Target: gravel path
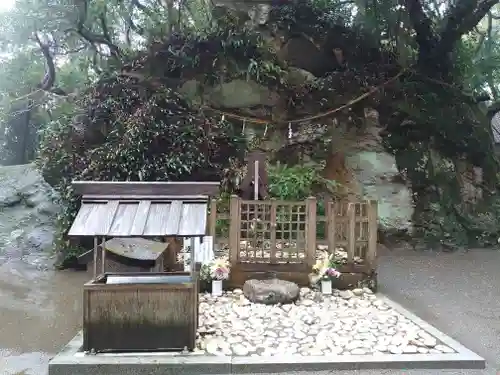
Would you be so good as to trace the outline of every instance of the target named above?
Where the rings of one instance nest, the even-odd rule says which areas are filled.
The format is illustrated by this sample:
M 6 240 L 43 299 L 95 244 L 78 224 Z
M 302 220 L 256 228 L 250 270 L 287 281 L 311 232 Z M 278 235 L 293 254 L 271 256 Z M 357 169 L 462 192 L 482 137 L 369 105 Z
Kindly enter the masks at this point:
M 440 343 L 428 333 L 376 297 L 369 289 L 356 289 L 352 291 L 334 291 L 333 295 L 325 295 L 307 288 L 301 288 L 301 298 L 294 304 L 278 305 L 252 304 L 239 289 L 220 297 L 213 297 L 209 294 L 200 296 L 200 323 L 198 344 L 199 352 L 214 355 L 257 356 L 294 355 L 306 356 L 388 354 L 431 354 L 453 353 L 453 349 Z

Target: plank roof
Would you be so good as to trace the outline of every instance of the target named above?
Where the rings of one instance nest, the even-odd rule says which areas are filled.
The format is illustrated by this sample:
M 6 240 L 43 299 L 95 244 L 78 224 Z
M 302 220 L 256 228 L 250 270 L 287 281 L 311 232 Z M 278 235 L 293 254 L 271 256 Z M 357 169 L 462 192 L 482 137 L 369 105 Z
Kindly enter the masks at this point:
M 219 184 L 209 183 L 196 183 L 194 188 L 192 183 L 135 183 L 105 183 L 77 182 L 74 187 L 83 194 L 81 206 L 68 234 L 70 236 L 140 237 L 157 237 L 172 236 L 191 237 L 202 236 L 206 234 L 208 194 L 188 196 L 183 193 L 212 193 Z

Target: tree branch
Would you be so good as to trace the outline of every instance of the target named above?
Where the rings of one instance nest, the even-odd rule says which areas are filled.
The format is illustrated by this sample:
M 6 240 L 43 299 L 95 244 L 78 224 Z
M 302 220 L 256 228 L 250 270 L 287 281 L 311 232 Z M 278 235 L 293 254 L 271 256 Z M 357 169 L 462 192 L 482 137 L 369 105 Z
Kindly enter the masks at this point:
M 41 90 L 46 91 L 50 90 L 54 84 L 56 75 L 54 62 L 50 52 L 49 44 L 42 42 L 37 32 L 34 32 L 34 37 L 39 46 L 42 53 L 46 61 L 47 69 L 43 79 L 38 85 Z
M 487 30 L 485 34 L 486 41 L 483 40 L 487 56 L 490 57 L 492 53 L 493 45 L 493 38 L 492 34 L 493 30 L 493 16 L 491 11 L 489 11 L 488 14 Z M 490 69 L 486 74 L 486 81 L 491 91 L 494 101 L 498 100 L 498 92 L 496 88 L 495 81 L 493 75 L 493 71 Z
M 106 21 L 105 15 L 106 11 L 106 7 L 104 11 L 105 12 L 101 12 L 98 17 L 100 22 L 101 27 L 103 32 L 103 36 L 107 41 L 111 41 L 111 39 L 110 35 Z
M 461 36 L 473 30 L 480 21 L 499 0 L 455 0 L 446 13 L 441 32 L 437 31 L 431 19 L 425 12 L 421 0 L 404 0 L 411 24 L 416 33 L 416 41 L 419 47 L 418 62 L 421 72 L 429 76 L 440 77 L 441 80 L 447 81 L 452 79 L 452 53 Z
M 75 0 L 75 5 L 78 7 L 79 11 L 77 22 L 76 29 L 71 29 L 68 31 L 74 31 L 89 43 L 93 45 L 100 44 L 108 47 L 112 56 L 119 61 L 122 55 L 120 48 L 112 42 L 106 23 L 105 12 L 100 12 L 99 17 L 100 25 L 103 30 L 103 35 L 95 33 L 86 27 L 85 22 L 87 21 L 88 13 L 88 0 Z
M 42 42 L 37 32 L 34 32 L 34 38 L 39 46 L 42 53 L 46 61 L 47 69 L 43 78 L 41 82 L 36 86 L 41 90 L 62 96 L 67 96 L 66 92 L 60 88 L 56 87 L 53 87 L 56 79 L 56 74 L 54 61 L 52 56 L 50 52 L 50 44 Z
M 444 53 L 452 52 L 455 45 L 462 35 L 466 34 L 473 30 L 476 26 L 487 14 L 493 6 L 499 3 L 499 0 L 458 0 L 454 5 L 450 7 L 447 13 L 443 31 L 441 32 L 440 39 L 441 39 L 440 48 Z
M 174 1 L 172 0 L 162 0 L 162 4 L 167 13 L 168 25 L 168 34 L 169 36 L 172 32 L 174 28 L 173 12 L 174 8 Z
M 134 23 L 133 18 L 134 11 L 136 8 L 141 11 L 145 13 L 148 17 L 152 17 L 152 12 L 147 7 L 142 4 L 137 0 L 132 0 L 129 6 L 129 11 L 126 17 L 126 23 L 127 23 L 125 35 L 126 41 L 128 46 L 131 47 L 131 37 L 130 35 L 132 30 L 141 36 L 144 36 L 145 32 L 144 28 L 139 26 Z
M 132 0 L 131 3 L 131 8 L 136 8 L 143 12 L 150 17 L 153 15 L 153 12 L 146 6 L 139 2 L 141 1 L 137 0 Z
M 436 44 L 437 40 L 437 37 L 432 27 L 432 21 L 426 14 L 420 1 L 421 0 L 405 0 L 406 7 L 409 15 L 410 22 L 416 33 L 416 40 L 419 46 L 430 44 Z
M 477 57 L 481 50 L 485 42 L 486 36 L 487 38 L 487 34 L 486 32 L 482 32 L 476 27 L 475 26 L 474 31 L 475 33 L 479 34 L 479 38 L 474 53 L 474 57 Z M 492 20 L 490 16 L 489 21 L 491 21 Z

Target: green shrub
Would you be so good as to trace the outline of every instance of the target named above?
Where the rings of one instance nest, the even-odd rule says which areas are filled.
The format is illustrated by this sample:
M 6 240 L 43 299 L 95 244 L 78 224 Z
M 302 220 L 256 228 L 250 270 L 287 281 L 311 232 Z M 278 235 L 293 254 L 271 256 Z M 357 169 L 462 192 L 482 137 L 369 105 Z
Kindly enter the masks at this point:
M 311 196 L 315 196 L 319 193 L 334 195 L 338 188 L 338 184 L 334 181 L 324 179 L 321 175 L 322 166 L 317 164 L 309 165 L 301 165 L 289 166 L 281 164 L 277 164 L 268 166 L 269 184 L 269 195 L 274 198 L 291 201 L 301 201 L 306 199 Z M 325 222 L 317 222 L 317 234 L 318 238 L 325 238 Z M 325 216 L 325 209 L 323 199 L 318 199 L 317 210 L 317 216 Z
M 290 166 L 279 164 L 268 166 L 269 184 L 269 196 L 282 200 L 299 201 L 315 194 L 315 192 L 324 181 L 320 174 L 319 166 L 315 166 L 300 165 Z
M 80 121 L 87 126 L 78 132 L 69 118 L 52 123 L 42 136 L 38 163 L 45 178 L 59 191 L 64 209 L 58 220 L 59 231 L 57 246 L 63 251 L 68 252 L 69 244 L 65 236 L 80 204 L 71 187 L 71 180 L 124 181 L 220 181 L 230 159 L 241 156 L 245 146 L 244 140 L 234 134 L 231 125 L 226 122 L 214 122 L 190 110 L 182 99 L 172 90 L 143 87 L 129 80 L 115 79 L 104 83 L 82 102 L 90 105 L 89 113 Z

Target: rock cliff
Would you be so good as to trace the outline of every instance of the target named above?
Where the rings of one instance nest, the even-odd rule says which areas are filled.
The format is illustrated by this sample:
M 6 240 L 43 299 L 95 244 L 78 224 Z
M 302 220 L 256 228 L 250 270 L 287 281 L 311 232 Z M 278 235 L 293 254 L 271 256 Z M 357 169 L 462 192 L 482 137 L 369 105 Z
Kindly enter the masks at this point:
M 20 258 L 29 263 L 38 263 L 43 262 L 43 257 L 38 256 L 43 252 L 47 252 L 47 258 L 52 247 L 54 232 L 54 218 L 58 211 L 58 207 L 55 201 L 56 196 L 53 190 L 43 179 L 33 164 L 4 167 L 0 167 L 0 263 L 14 257 Z

